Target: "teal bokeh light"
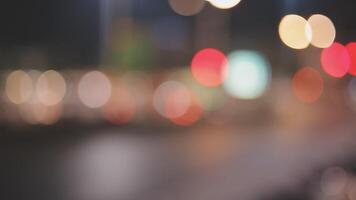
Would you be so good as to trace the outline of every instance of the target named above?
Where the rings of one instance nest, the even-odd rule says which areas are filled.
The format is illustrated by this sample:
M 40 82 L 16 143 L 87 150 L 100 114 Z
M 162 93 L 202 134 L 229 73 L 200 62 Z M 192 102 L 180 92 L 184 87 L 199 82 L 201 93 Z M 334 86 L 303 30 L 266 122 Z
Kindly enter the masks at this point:
M 228 59 L 229 62 L 228 67 L 228 72 L 227 77 L 224 83 L 224 88 L 228 94 L 234 97 L 242 99 L 255 99 L 259 97 L 264 93 L 268 86 L 270 82 L 271 76 L 271 68 L 269 63 L 262 54 L 254 51 L 242 50 L 238 50 L 240 51 L 235 51 L 229 54 Z

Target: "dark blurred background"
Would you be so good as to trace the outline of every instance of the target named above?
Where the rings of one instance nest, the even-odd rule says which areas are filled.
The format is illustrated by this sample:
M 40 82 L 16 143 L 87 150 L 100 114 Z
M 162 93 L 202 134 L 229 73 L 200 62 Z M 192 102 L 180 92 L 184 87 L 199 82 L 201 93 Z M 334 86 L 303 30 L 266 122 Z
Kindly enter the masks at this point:
M 355 151 L 356 81 L 351 73 L 335 79 L 324 72 L 320 57 L 324 49 L 311 46 L 304 49 L 293 49 L 282 43 L 277 27 L 285 15 L 296 14 L 306 18 L 318 13 L 329 17 L 336 29 L 336 41 L 344 45 L 356 41 L 356 0 L 243 0 L 231 9 L 219 9 L 204 1 L 195 0 L 190 4 L 205 3 L 200 11 L 190 16 L 182 16 L 172 9 L 171 3 L 180 0 L 51 0 L 31 0 L 23 2 L 3 1 L 0 7 L 0 184 L 0 199 L 9 200 L 154 200 L 226 200 L 333 199 L 356 200 L 356 155 Z M 239 50 L 247 50 L 261 54 L 270 67 L 268 83 L 261 95 L 248 99 L 238 98 L 221 87 L 211 88 L 198 84 L 190 72 L 193 57 L 200 49 L 215 48 L 226 54 Z M 311 88 L 312 93 L 320 87 L 321 94 L 311 103 L 308 95 L 300 97 L 293 78 L 298 71 L 307 66 L 313 68 L 323 80 L 321 86 L 307 78 L 301 80 L 303 89 Z M 183 115 L 176 118 L 170 116 L 166 108 L 174 104 L 172 114 L 184 106 L 186 90 L 191 102 Z M 157 91 L 165 83 L 170 86 L 160 97 Z M 52 90 L 64 93 L 61 98 L 47 91 Z M 16 72 L 17 76 L 11 81 L 9 77 Z M 89 74 L 87 81 L 83 83 L 83 77 Z M 50 70 L 48 77 L 42 75 Z M 45 84 L 41 86 L 41 76 Z M 108 92 L 110 97 L 104 99 Z M 175 90 L 176 94 L 168 93 Z
M 190 17 L 180 16 L 172 11 L 167 1 L 122 0 L 118 1 L 99 0 L 53 1 L 38 0 L 19 3 L 10 1 L 4 2 L 0 12 L 1 20 L 0 44 L 1 50 L 1 67 L 5 69 L 23 67 L 21 61 L 36 53 L 38 65 L 45 65 L 61 69 L 70 66 L 90 66 L 97 65 L 103 62 L 103 53 L 105 49 L 111 22 L 121 18 L 131 18 L 139 25 L 139 29 L 143 29 L 148 41 L 156 40 L 147 33 L 159 25 L 163 37 L 159 38 L 160 42 L 165 42 L 178 35 L 186 42 L 175 49 L 164 49 L 154 46 L 155 56 L 153 65 L 157 66 L 168 65 L 173 66 L 186 64 L 191 59 L 191 55 L 198 49 L 206 47 L 215 47 L 227 51 L 237 47 L 260 49 L 267 54 L 278 67 L 284 58 L 274 53 L 281 50 L 284 54 L 290 54 L 287 49 L 280 49 L 282 45 L 275 30 L 281 18 L 284 14 L 295 13 L 306 17 L 313 13 L 321 13 L 330 17 L 336 25 L 338 30 L 338 41 L 345 42 L 355 39 L 354 13 L 355 1 L 347 0 L 340 3 L 333 0 L 325 0 L 321 2 L 317 0 L 306 1 L 286 0 L 280 1 L 276 0 L 266 1 L 251 0 L 247 2 L 242 2 L 237 6 L 227 11 L 206 6 L 200 15 Z M 40 62 L 41 56 L 44 61 Z

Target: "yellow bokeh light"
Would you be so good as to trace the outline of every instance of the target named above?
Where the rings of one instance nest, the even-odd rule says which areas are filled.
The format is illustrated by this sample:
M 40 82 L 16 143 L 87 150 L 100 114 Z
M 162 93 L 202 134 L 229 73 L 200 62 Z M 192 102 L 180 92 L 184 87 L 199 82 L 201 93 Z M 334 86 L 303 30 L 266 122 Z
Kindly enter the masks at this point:
M 98 71 L 93 71 L 84 75 L 80 81 L 78 87 L 78 94 L 80 99 L 84 105 L 90 108 L 99 108 L 103 106 L 107 103 L 111 96 L 112 90 L 112 86 L 110 81 L 106 75 Z
M 206 0 L 209 2 L 215 7 L 221 9 L 229 9 L 234 7 L 238 4 L 239 4 L 241 0 Z
M 191 16 L 199 13 L 203 8 L 206 2 L 204 1 L 206 0 L 169 0 L 169 4 L 170 6 L 177 14 L 185 16 Z
M 65 95 L 66 91 L 66 84 L 64 79 L 61 74 L 55 71 L 51 70 L 44 72 L 38 79 L 36 85 L 36 94 L 40 102 L 45 105 L 50 106 L 55 105 L 61 102 Z
M 285 45 L 294 49 L 303 49 L 308 47 L 310 43 L 312 36 L 312 31 L 310 26 L 306 19 L 298 15 L 290 14 L 292 15 L 286 15 L 281 21 L 279 25 L 279 34 L 281 39 Z
M 312 31 L 311 44 L 316 47 L 321 48 L 326 48 L 330 46 L 331 46 L 335 39 L 336 35 L 336 30 L 334 25 L 332 21 L 327 17 L 323 15 L 318 14 L 314 14 L 316 15 L 312 15 L 308 20 L 308 24 L 309 22 Z
M 32 95 L 33 91 L 33 83 L 32 78 L 25 72 L 20 70 L 12 72 L 8 77 L 7 77 L 5 89 L 6 90 L 6 94 L 8 98 L 12 103 L 16 104 L 20 104 L 24 103 L 30 99 Z

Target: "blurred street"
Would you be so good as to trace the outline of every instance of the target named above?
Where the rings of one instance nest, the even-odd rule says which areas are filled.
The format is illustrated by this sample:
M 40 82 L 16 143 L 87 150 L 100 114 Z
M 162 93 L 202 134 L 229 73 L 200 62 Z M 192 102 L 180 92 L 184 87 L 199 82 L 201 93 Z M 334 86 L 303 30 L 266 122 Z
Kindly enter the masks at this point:
M 0 9 L 0 200 L 286 200 L 356 200 L 356 0 L 351 0 L 164 0 L 158 1 L 136 0 L 64 0 L 58 1 L 30 0 L 25 2 L 4 2 Z

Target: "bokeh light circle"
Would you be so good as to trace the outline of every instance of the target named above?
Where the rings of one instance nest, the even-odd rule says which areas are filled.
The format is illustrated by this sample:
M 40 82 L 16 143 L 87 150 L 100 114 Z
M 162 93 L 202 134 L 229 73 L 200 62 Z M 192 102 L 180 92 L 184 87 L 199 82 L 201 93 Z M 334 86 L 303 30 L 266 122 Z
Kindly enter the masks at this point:
M 291 48 L 296 49 L 303 49 L 308 47 L 310 43 L 312 36 L 312 31 L 310 25 L 307 21 L 307 20 L 302 17 L 298 15 L 290 14 L 292 15 L 287 15 L 283 17 L 279 25 L 279 35 L 284 44 Z
M 333 77 L 340 78 L 344 76 L 349 70 L 350 64 L 350 56 L 346 48 L 346 47 L 339 43 L 334 42 L 330 47 L 323 49 L 322 53 L 321 54 L 321 62 L 323 70 L 329 75 Z
M 25 72 L 20 70 L 18 70 L 9 74 L 6 81 L 5 89 L 6 95 L 11 102 L 15 104 L 20 104 L 24 103 L 30 99 L 33 93 L 33 81 L 31 77 Z
M 221 9 L 229 9 L 234 7 L 242 1 L 240 0 L 206 0 L 209 2 L 215 7 Z
M 336 30 L 334 25 L 332 21 L 327 17 L 323 15 L 317 14 L 311 16 L 308 20 L 308 22 L 310 26 L 312 31 L 312 35 L 311 44 L 316 47 L 321 48 L 326 48 L 330 46 L 331 46 L 335 39 L 336 35 Z
M 203 8 L 206 2 L 204 1 L 206 0 L 168 0 L 170 6 L 177 14 L 185 16 L 191 16 L 199 13 Z
M 169 80 L 176 80 L 188 86 L 192 93 L 194 97 L 203 110 L 209 112 L 217 110 L 223 106 L 226 102 L 228 98 L 225 94 L 223 90 L 219 87 L 214 88 L 206 87 L 200 84 L 196 81 L 192 75 L 190 70 L 187 68 L 183 68 L 173 73 L 169 76 Z
M 319 72 L 316 70 L 310 67 L 304 67 L 296 72 L 296 73 L 293 77 L 292 82 L 292 86 L 294 95 L 301 101 L 307 103 L 312 103 L 318 100 L 322 94 L 323 93 L 324 85 L 324 81 Z
M 40 102 L 45 105 L 50 106 L 56 105 L 62 101 L 66 93 L 66 84 L 65 80 L 61 74 L 53 70 L 51 70 L 44 72 L 38 79 L 36 85 L 36 94 Z
M 158 87 L 154 93 L 153 100 L 153 105 L 156 111 L 162 116 L 168 118 L 177 118 L 183 115 L 188 109 L 191 104 L 192 99 L 189 91 L 186 86 L 179 82 L 175 81 L 168 81 L 163 83 Z
M 354 75 L 352 76 L 356 76 L 356 42 L 352 42 L 350 43 L 346 46 L 346 47 L 348 51 L 350 58 L 350 63 L 349 74 Z
M 228 70 L 228 74 L 226 79 L 224 83 L 224 88 L 231 96 L 242 99 L 254 99 L 259 97 L 263 94 L 270 82 L 271 70 L 270 65 L 266 59 L 260 54 L 254 51 L 240 50 L 231 53 L 228 57 L 229 61 Z
M 101 72 L 97 71 L 91 71 L 93 72 L 89 72 L 82 77 L 79 83 L 78 88 L 78 94 L 80 99 L 84 105 L 90 108 L 99 108 L 106 104 L 111 96 L 112 88 L 111 83 L 107 76 Z
M 170 119 L 172 123 L 173 123 L 180 126 L 189 126 L 194 124 L 199 121 L 203 113 L 203 110 L 199 102 L 197 99 L 192 97 L 192 99 L 193 99 L 191 104 L 188 108 L 186 112 L 182 115 L 176 118 L 172 118 Z
M 227 65 L 228 62 L 226 57 L 223 53 L 218 50 L 210 48 L 208 48 L 200 51 L 195 55 L 192 61 L 191 68 L 192 73 L 194 78 L 201 84 L 208 87 L 216 87 L 222 84 L 224 80 L 226 75 Z

